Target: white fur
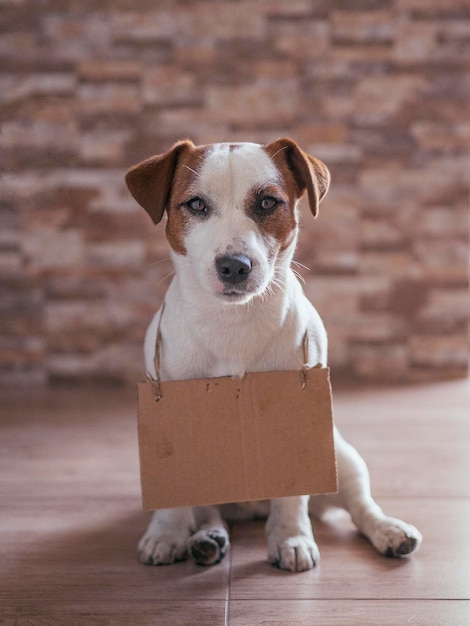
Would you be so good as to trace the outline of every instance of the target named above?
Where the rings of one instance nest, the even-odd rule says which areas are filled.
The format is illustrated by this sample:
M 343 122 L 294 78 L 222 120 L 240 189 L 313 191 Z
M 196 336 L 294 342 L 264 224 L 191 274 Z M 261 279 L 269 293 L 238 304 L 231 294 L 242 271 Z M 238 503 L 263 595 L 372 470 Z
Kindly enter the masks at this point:
M 188 193 L 210 198 L 214 210 L 206 220 L 195 220 L 184 239 L 187 255 L 172 254 L 176 274 L 167 292 L 162 320 L 161 373 L 162 379 L 179 379 L 228 375 L 242 376 L 245 372 L 299 368 L 304 360 L 301 346 L 303 334 L 308 330 L 310 365 L 327 363 L 327 341 L 325 329 L 317 312 L 305 296 L 290 266 L 296 240 L 281 254 L 273 254 L 276 244 L 263 235 L 257 225 L 243 210 L 245 197 L 252 187 L 281 182 L 280 173 L 265 151 L 257 144 L 240 144 L 238 149 L 230 151 L 226 145 L 216 145 L 210 150 Z M 169 563 L 184 557 L 188 550 L 196 561 L 208 564 L 219 561 L 228 546 L 228 536 L 220 511 L 238 518 L 243 517 L 243 505 L 157 511 L 139 546 L 141 561 L 154 564 Z M 335 431 L 340 491 L 337 495 L 311 498 L 310 511 L 319 511 L 331 504 L 347 508 L 359 529 L 380 552 L 400 556 L 411 552 L 422 541 L 419 531 L 401 521 L 386 517 L 371 497 L 366 465 L 357 452 Z M 269 560 L 285 570 L 298 571 L 310 569 L 318 562 L 319 554 L 309 518 L 309 497 L 304 496 L 272 500 L 267 526 Z M 226 300 L 213 260 L 226 251 L 245 254 L 253 261 L 253 269 L 244 291 L 239 298 Z M 148 329 L 145 342 L 146 369 L 152 376 L 156 375 L 154 363 L 156 336 L 160 315 L 158 311 Z M 246 505 L 247 515 L 267 512 L 266 503 Z
M 191 190 L 191 194 L 211 198 L 214 209 L 210 219 L 193 225 L 185 240 L 188 256 L 176 259 L 180 266 L 184 263 L 179 274 L 188 284 L 195 278 L 203 290 L 209 294 L 222 294 L 223 286 L 218 279 L 215 269 L 214 258 L 229 251 L 243 253 L 252 258 L 255 264 L 249 278 L 249 287 L 259 293 L 263 292 L 271 281 L 274 268 L 268 261 L 262 235 L 258 230 L 253 228 L 253 221 L 244 213 L 244 202 L 249 190 L 259 185 L 260 181 L 275 183 L 279 180 L 279 173 L 270 159 L 256 144 L 246 144 L 233 151 L 223 144 L 214 147 L 207 157 Z M 249 297 L 240 297 L 239 302 L 246 302 Z

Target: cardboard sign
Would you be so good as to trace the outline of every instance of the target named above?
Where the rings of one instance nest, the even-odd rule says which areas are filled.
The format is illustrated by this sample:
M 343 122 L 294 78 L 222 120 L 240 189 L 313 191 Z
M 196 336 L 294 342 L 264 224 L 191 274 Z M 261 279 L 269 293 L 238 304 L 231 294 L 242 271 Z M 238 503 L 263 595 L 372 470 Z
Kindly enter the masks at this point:
M 337 490 L 337 474 L 333 438 L 331 392 L 328 367 L 301 370 L 248 373 L 242 379 L 229 377 L 159 382 L 161 400 L 155 401 L 155 386 L 150 382 L 139 383 L 138 428 L 143 506 L 145 510 L 268 499 L 276 497 L 333 492 Z

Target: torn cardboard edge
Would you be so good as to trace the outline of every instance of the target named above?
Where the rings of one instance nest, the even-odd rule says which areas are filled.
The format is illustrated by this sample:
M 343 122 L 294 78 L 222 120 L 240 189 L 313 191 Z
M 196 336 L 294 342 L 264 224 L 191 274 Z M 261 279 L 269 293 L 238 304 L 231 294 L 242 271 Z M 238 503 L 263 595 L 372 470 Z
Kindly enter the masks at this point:
M 248 373 L 242 378 L 227 377 L 158 382 L 160 400 L 156 401 L 154 383 L 146 381 L 138 384 L 138 432 L 143 506 L 145 510 L 250 501 L 307 494 L 331 493 L 337 491 L 337 471 L 333 435 L 332 399 L 328 368 L 319 367 L 310 369 Z

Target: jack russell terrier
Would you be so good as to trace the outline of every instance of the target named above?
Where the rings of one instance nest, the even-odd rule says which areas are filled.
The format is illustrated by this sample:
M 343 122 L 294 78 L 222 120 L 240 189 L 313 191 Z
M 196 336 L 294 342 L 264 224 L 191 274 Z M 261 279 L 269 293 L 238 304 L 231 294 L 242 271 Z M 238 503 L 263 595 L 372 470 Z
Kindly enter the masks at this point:
M 147 331 L 144 348 L 147 372 L 156 378 L 154 361 L 157 331 L 160 326 L 162 340 L 160 366 L 162 380 L 231 376 L 241 377 L 247 372 L 300 369 L 303 364 L 302 338 L 308 333 L 310 364 L 327 364 L 327 335 L 318 313 L 306 297 L 291 267 L 298 234 L 297 203 L 306 190 L 312 215 L 316 218 L 320 202 L 327 192 L 330 180 L 328 169 L 322 162 L 306 153 L 292 140 L 283 137 L 267 145 L 248 143 L 225 143 L 197 147 L 189 140 L 178 142 L 164 154 L 154 156 L 132 167 L 127 174 L 126 181 L 131 193 L 157 225 L 167 212 L 166 232 L 176 273 L 165 297 L 165 313 L 160 321 L 161 309 L 156 314 Z M 381 554 L 394 557 L 408 556 L 419 546 L 423 537 L 415 527 L 386 515 L 371 497 L 368 470 L 359 453 L 334 430 L 340 492 L 331 495 L 290 497 L 255 503 L 157 510 L 138 547 L 141 562 L 152 565 L 168 564 L 191 556 L 197 563 L 207 565 L 220 562 L 229 547 L 229 538 L 224 519 L 244 519 L 267 515 L 268 558 L 270 562 L 285 570 L 302 571 L 312 569 L 319 560 L 319 551 L 313 535 L 309 514 L 319 515 L 330 506 L 339 506 L 347 510 L 355 524 Z

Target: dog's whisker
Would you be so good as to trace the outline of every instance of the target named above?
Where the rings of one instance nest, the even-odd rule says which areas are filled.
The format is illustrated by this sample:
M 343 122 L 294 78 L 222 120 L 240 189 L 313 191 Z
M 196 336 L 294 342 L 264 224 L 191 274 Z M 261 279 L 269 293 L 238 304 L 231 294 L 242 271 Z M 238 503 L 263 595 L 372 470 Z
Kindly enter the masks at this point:
M 297 261 L 293 260 L 292 259 L 291 263 L 296 266 L 304 269 L 310 272 L 313 271 L 309 267 Z
M 277 283 L 273 283 L 276 288 L 277 291 L 281 291 L 282 292 L 284 288 L 283 288 L 282 284 Z M 270 295 L 274 295 L 275 293 L 274 289 L 272 287 L 272 294 Z
M 271 286 L 269 285 L 261 295 L 262 301 L 265 302 L 269 299 L 268 298 L 273 296 L 274 294 L 274 292 Z
M 175 274 L 175 269 L 167 274 L 156 283 L 158 285 L 165 281 L 167 279 Z
M 294 274 L 298 279 L 299 281 L 305 285 L 306 283 L 305 279 L 300 272 L 297 271 L 293 269 L 292 270 Z
M 162 235 L 160 234 L 165 231 L 165 225 L 160 224 L 151 232 L 145 235 L 146 238 L 148 239 L 152 237 L 154 237 L 158 235 Z
M 287 149 L 287 146 L 285 146 L 281 148 L 273 154 L 272 158 L 274 159 L 277 155 L 278 154 L 283 151 Z
M 150 267 L 154 267 L 158 265 L 169 261 L 171 262 L 171 257 L 166 257 L 164 258 L 154 262 L 150 263 Z
M 273 275 L 273 278 L 277 280 L 284 282 L 284 284 L 286 283 L 285 278 L 285 274 L 283 270 L 280 269 L 282 268 L 275 268 Z
M 192 168 L 185 164 L 183 164 L 183 167 L 195 174 L 198 177 L 200 177 L 200 174 Z
M 263 303 L 265 303 L 267 299 L 270 290 L 270 286 L 268 285 L 258 296 L 259 300 Z
M 271 282 L 273 284 L 283 290 L 286 286 L 286 282 L 279 274 L 279 270 L 276 270 L 273 277 Z

